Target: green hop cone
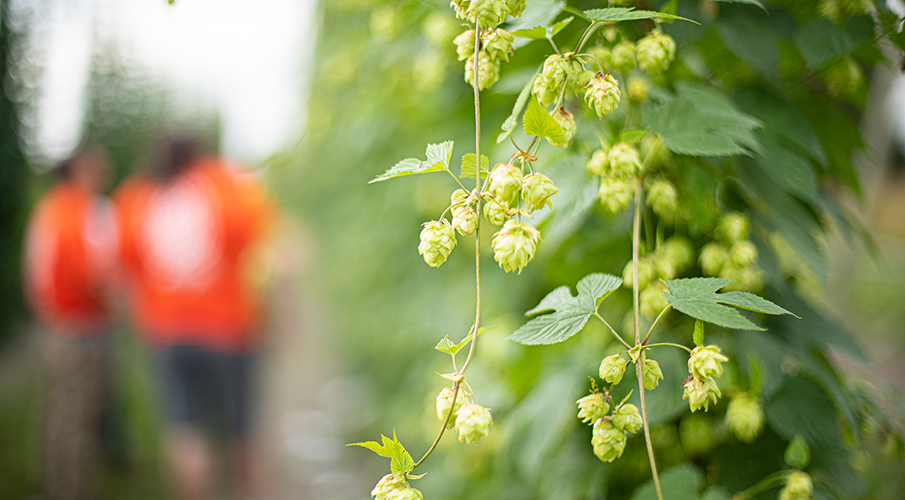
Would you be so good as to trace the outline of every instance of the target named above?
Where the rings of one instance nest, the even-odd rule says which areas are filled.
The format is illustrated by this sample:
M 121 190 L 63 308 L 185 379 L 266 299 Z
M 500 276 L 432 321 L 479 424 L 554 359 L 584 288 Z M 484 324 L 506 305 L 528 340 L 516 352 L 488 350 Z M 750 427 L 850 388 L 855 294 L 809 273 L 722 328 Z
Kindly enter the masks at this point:
M 778 496 L 778 500 L 810 500 L 813 492 L 813 485 L 811 477 L 805 472 L 798 470 L 791 471 L 786 479 L 786 484 L 780 492 Z
M 482 28 L 495 28 L 503 19 L 508 10 L 505 0 L 471 0 L 467 8 L 465 13 L 468 19 L 474 22 L 479 23 Z
M 478 60 L 479 61 L 478 90 L 484 90 L 489 88 L 499 80 L 500 73 L 500 62 L 492 59 L 484 52 L 480 52 Z M 474 81 L 474 54 L 466 60 L 465 71 L 465 81 L 472 85 Z
M 611 66 L 613 70 L 624 75 L 628 74 L 635 66 L 635 44 L 631 42 L 622 42 L 614 46 L 611 53 Z
M 474 55 L 475 49 L 474 43 L 475 43 L 475 30 L 468 30 L 457 36 L 453 41 L 456 46 L 456 50 L 459 61 L 463 61 Z
M 555 147 L 560 147 L 564 148 L 568 146 L 576 130 L 575 122 L 572 114 L 561 107 L 554 112 L 552 116 L 559 126 L 562 132 L 562 141 L 555 141 L 548 137 L 547 139 L 550 144 Z
M 522 195 L 527 207 L 531 211 L 538 210 L 548 206 L 552 209 L 553 205 L 551 199 L 553 195 L 557 194 L 558 190 L 547 176 L 538 173 L 534 173 L 524 177 L 522 188 Z
M 746 443 L 751 443 L 761 433 L 764 423 L 764 415 L 763 408 L 757 397 L 750 393 L 745 392 L 738 395 L 731 400 L 728 406 L 725 418 L 727 424 L 731 431 L 742 441 Z
M 466 13 L 470 5 L 471 1 L 469 0 L 451 0 L 450 5 L 455 11 L 457 19 L 467 19 L 467 15 Z
M 438 395 L 436 399 L 436 405 L 437 417 L 441 423 L 446 422 L 448 413 L 451 408 L 454 416 L 463 404 L 467 403 L 467 397 L 461 388 L 456 398 L 455 405 L 453 405 L 453 398 L 454 390 L 450 387 L 444 387 Z M 455 423 L 455 418 L 453 417 L 448 420 L 447 429 L 452 429 Z
M 509 15 L 513 17 L 518 17 L 525 11 L 527 0 L 506 0 L 507 10 Z
M 622 379 L 626 369 L 627 361 L 617 354 L 605 357 L 601 362 L 599 369 L 599 374 L 600 378 L 611 384 L 618 384 Z
M 533 227 L 525 223 L 509 220 L 504 225 L 502 229 L 493 236 L 492 245 L 494 252 L 494 258 L 505 272 L 510 272 L 516 270 L 520 272 L 533 257 L 536 250 L 537 243 L 540 238 L 540 233 Z
M 667 70 L 675 57 L 676 49 L 675 41 L 668 35 L 662 33 L 657 29 L 645 37 L 638 41 L 636 48 L 636 57 L 639 65 L 642 70 L 651 75 L 659 74 Z
M 469 202 L 470 193 L 463 189 L 458 189 L 452 193 L 450 199 L 452 209 L 453 208 L 458 207 L 465 204 Z
M 638 282 L 639 288 L 645 288 L 655 277 L 655 269 L 650 260 L 646 258 L 642 258 L 638 260 L 638 274 L 639 278 Z M 623 273 L 623 286 L 627 288 L 633 288 L 634 284 L 634 275 L 633 262 L 629 261 L 624 268 Z
M 608 159 L 611 170 L 616 175 L 622 177 L 633 177 L 639 174 L 642 169 L 642 164 L 639 152 L 632 146 L 623 142 L 615 145 L 608 151 Z
M 860 67 L 854 60 L 849 57 L 845 57 L 839 62 L 829 67 L 823 76 L 826 83 L 829 94 L 834 97 L 841 98 L 854 95 L 860 88 L 864 81 L 864 76 Z
M 405 475 L 400 475 L 388 474 L 380 480 L 371 492 L 371 496 L 376 497 L 376 500 L 387 500 L 389 494 L 393 491 L 407 487 Z
M 600 67 L 608 69 L 612 67 L 612 53 L 611 49 L 599 46 L 595 46 L 594 48 L 590 49 L 589 53 L 591 57 L 595 59 L 599 63 Z
M 730 250 L 730 260 L 734 266 L 745 267 L 751 265 L 757 260 L 758 252 L 756 246 L 749 240 L 740 240 L 733 244 Z
M 659 251 L 651 257 L 657 277 L 664 280 L 668 280 L 675 279 L 677 274 L 677 270 L 673 262 L 665 258 Z
M 749 266 L 742 268 L 727 267 L 720 273 L 719 277 L 734 280 L 724 288 L 728 291 L 759 291 L 763 286 L 764 279 L 762 272 L 755 266 Z
M 469 206 L 461 206 L 453 209 L 452 227 L 458 231 L 462 235 L 469 235 L 477 228 L 477 217 L 473 209 Z
M 493 224 L 501 227 L 506 221 L 508 217 L 507 213 L 508 207 L 504 204 L 496 201 L 492 198 L 485 198 L 484 213 L 485 218 Z
M 671 153 L 660 135 L 653 133 L 646 136 L 642 141 L 640 147 L 640 151 L 645 163 L 652 166 L 664 166 L 668 164 L 671 158 Z
M 729 251 L 720 244 L 711 242 L 705 245 L 701 250 L 699 259 L 701 264 L 702 269 L 705 275 L 710 276 L 715 276 L 719 275 L 724 266 L 729 263 L 730 257 Z
M 392 491 L 386 495 L 386 500 L 423 500 L 422 493 L 418 490 L 414 488 L 399 488 Z
M 595 421 L 592 431 L 592 446 L 595 454 L 602 462 L 611 462 L 618 458 L 623 454 L 627 440 L 624 431 L 619 429 L 607 418 L 602 418 Z
M 696 347 L 691 353 L 688 360 L 688 368 L 693 377 L 701 381 L 714 377 L 720 377 L 723 372 L 722 362 L 727 362 L 728 358 L 720 353 L 719 347 L 711 345 Z
M 490 30 L 482 35 L 482 48 L 488 55 L 492 59 L 498 61 L 503 61 L 508 62 L 512 50 L 513 36 L 505 30 L 499 29 Z
M 627 84 L 628 90 L 628 96 L 631 101 L 636 102 L 642 102 L 647 98 L 649 90 L 649 85 L 647 81 L 642 78 L 630 77 Z
M 674 220 L 678 207 L 678 194 L 674 185 L 666 180 L 660 179 L 653 182 L 649 189 L 647 201 L 649 205 L 658 216 L 668 221 Z
M 566 58 L 558 54 L 553 54 L 546 59 L 541 73 L 535 81 L 533 85 L 532 92 L 544 106 L 548 106 L 556 100 L 562 87 L 565 83 L 570 69 L 570 63 Z
M 583 70 L 583 69 L 574 74 L 574 79 L 573 90 L 577 93 L 582 92 L 590 84 L 593 79 L 595 75 L 595 71 Z
M 424 259 L 427 264 L 432 267 L 438 267 L 445 262 L 448 256 L 456 245 L 455 231 L 444 218 L 442 222 L 436 221 L 431 221 L 423 224 L 424 228 L 420 234 L 420 243 L 418 247 L 419 253 Z
M 599 149 L 594 151 L 586 166 L 587 171 L 592 175 L 602 176 L 609 170 L 609 164 L 607 154 L 608 150 L 603 149 Z
M 643 289 L 639 294 L 640 306 L 640 311 L 646 318 L 653 319 L 669 304 L 663 293 L 666 286 L 659 282 L 657 282 Z
M 460 441 L 472 444 L 477 443 L 480 438 L 489 434 L 489 430 L 493 423 L 490 410 L 476 403 L 466 403 L 458 410 L 455 423 L 455 427 Z
M 601 180 L 601 184 L 599 190 L 599 197 L 602 203 L 610 212 L 615 213 L 622 211 L 630 204 L 633 194 L 633 190 L 625 180 L 617 178 L 606 178 Z
M 515 206 L 524 177 L 520 168 L 506 164 L 500 163 L 490 172 L 488 181 L 489 181 L 488 190 L 493 194 L 496 199 L 505 203 L 509 206 Z
M 659 381 L 664 378 L 663 373 L 656 360 L 646 359 L 642 366 L 642 376 L 644 388 L 647 390 L 655 390 L 659 384 Z
M 714 379 L 710 378 L 702 381 L 690 376 L 683 385 L 684 390 L 683 399 L 688 399 L 691 411 L 694 412 L 701 408 L 707 411 L 710 403 L 716 403 L 721 393 Z
M 597 73 L 587 86 L 584 98 L 590 107 L 592 107 L 600 118 L 613 112 L 617 107 L 619 103 L 621 95 L 619 88 L 618 82 L 611 74 L 602 75 L 601 73 Z
M 579 408 L 578 417 L 584 423 L 591 423 L 603 417 L 609 411 L 609 407 L 601 393 L 594 393 L 580 399 L 576 402 Z
M 739 212 L 731 212 L 722 216 L 718 224 L 716 231 L 716 236 L 730 244 L 746 239 L 748 235 L 749 223 L 748 218 L 743 214 Z
M 674 236 L 665 241 L 661 249 L 661 253 L 663 258 L 671 262 L 676 270 L 680 270 L 685 268 L 693 262 L 695 254 L 693 245 L 688 239 L 680 236 Z
M 614 410 L 611 420 L 613 425 L 617 428 L 633 434 L 642 428 L 642 418 L 639 410 L 634 404 L 626 404 Z

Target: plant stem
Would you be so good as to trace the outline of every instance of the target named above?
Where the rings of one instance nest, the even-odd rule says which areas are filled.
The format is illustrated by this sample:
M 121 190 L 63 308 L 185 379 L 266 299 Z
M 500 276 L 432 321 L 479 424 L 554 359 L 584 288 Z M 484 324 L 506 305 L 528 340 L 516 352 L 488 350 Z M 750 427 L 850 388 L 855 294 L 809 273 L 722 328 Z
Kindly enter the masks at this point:
M 733 500 L 747 500 L 760 493 L 774 487 L 781 485 L 786 479 L 789 471 L 783 470 L 771 474 L 765 477 L 760 481 L 751 487 L 733 496 Z
M 665 314 L 667 312 L 671 309 L 671 305 L 667 305 L 658 315 L 641 343 L 646 344 L 650 337 L 654 329 L 660 320 Z
M 692 350 L 685 346 L 680 344 L 670 343 L 656 343 L 654 344 L 646 345 L 645 348 L 650 348 L 654 347 L 667 346 L 680 348 L 690 353 L 692 352 Z
M 474 354 L 479 330 L 481 311 L 480 249 L 480 217 L 482 205 L 481 189 L 480 148 L 481 142 L 480 137 L 481 131 L 479 85 L 479 70 L 475 69 L 473 83 L 475 108 L 476 172 L 476 188 L 478 192 L 478 198 L 476 204 L 477 221 L 475 231 L 475 259 L 476 281 L 476 309 L 474 327 L 467 357 L 461 369 L 456 372 L 457 376 L 453 388 L 453 402 L 437 436 L 430 447 L 412 469 L 418 468 L 434 450 L 445 432 L 452 416 L 460 387 L 464 380 L 464 374 Z M 476 62 L 480 49 L 480 22 L 475 23 L 475 49 L 474 56 Z
M 642 368 L 644 358 L 640 358 L 636 363 L 636 371 L 638 384 L 644 434 L 652 476 L 658 500 L 663 500 L 652 443 L 646 409 L 645 392 Z M 633 229 L 632 242 L 633 276 L 638 277 L 641 218 L 643 187 L 640 177 L 637 182 L 635 192 Z M 639 279 L 633 279 L 633 311 L 635 346 L 641 345 L 640 326 L 639 291 Z
M 605 319 L 596 312 L 592 314 L 599 319 L 609 330 L 617 340 L 619 340 L 622 345 L 631 351 L 632 346 L 627 343 L 609 324 Z

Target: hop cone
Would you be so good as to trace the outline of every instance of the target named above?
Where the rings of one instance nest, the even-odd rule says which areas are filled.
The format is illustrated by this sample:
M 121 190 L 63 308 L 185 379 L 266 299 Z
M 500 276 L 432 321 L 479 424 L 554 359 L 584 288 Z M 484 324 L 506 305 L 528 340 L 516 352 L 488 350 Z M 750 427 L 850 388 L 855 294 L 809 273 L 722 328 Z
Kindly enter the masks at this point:
M 592 107 L 600 118 L 613 112 L 617 107 L 620 100 L 621 93 L 618 86 L 618 81 L 609 74 L 602 76 L 599 72 L 587 86 L 585 94 L 585 99 L 590 107 Z
M 584 423 L 591 423 L 606 415 L 609 409 L 608 405 L 605 401 L 603 395 L 599 393 L 594 393 L 580 399 L 576 402 L 579 409 L 578 417 Z
M 727 424 L 734 434 L 742 441 L 746 443 L 751 443 L 759 435 L 763 428 L 764 420 L 763 408 L 756 396 L 749 393 L 742 393 L 731 400 L 728 406 L 725 419 Z
M 376 500 L 387 500 L 389 494 L 396 489 L 404 488 L 406 485 L 406 480 L 404 475 L 400 475 L 388 474 L 380 480 L 371 492 L 371 496 L 376 497 Z
M 576 125 L 572 114 L 561 107 L 555 111 L 552 116 L 560 127 L 562 132 L 562 141 L 555 141 L 550 138 L 546 138 L 550 144 L 555 147 L 567 147 L 576 130 Z
M 688 360 L 688 368 L 693 377 L 699 380 L 704 381 L 710 378 L 722 376 L 723 371 L 722 362 L 727 362 L 728 358 L 720 353 L 719 347 L 710 345 L 712 346 L 700 346 L 695 348 L 692 352 Z
M 438 395 L 436 399 L 436 409 L 438 418 L 441 423 L 446 421 L 448 414 L 451 408 L 454 416 L 461 406 L 467 402 L 467 398 L 463 390 L 460 390 L 453 406 L 453 398 L 454 390 L 450 387 L 444 387 Z M 447 425 L 447 429 L 452 429 L 455 423 L 455 418 L 450 418 Z
M 485 200 L 484 209 L 484 214 L 486 219 L 495 225 L 501 226 L 506 222 L 507 216 L 507 207 L 503 204 L 492 199 L 489 198 Z
M 424 224 L 424 228 L 420 234 L 421 241 L 418 247 L 419 252 L 423 257 L 426 263 L 432 267 L 438 267 L 445 262 L 448 256 L 456 245 L 455 233 L 453 228 L 444 220 L 441 222 L 435 221 L 431 221 Z
M 570 68 L 569 62 L 562 56 L 558 54 L 553 54 L 546 59 L 541 73 L 535 81 L 532 90 L 539 100 L 545 106 L 549 106 L 557 98 L 562 86 L 564 85 Z
M 614 174 L 621 177 L 633 177 L 642 171 L 642 165 L 639 152 L 632 146 L 623 142 L 615 145 L 608 151 L 608 161 L 611 169 Z
M 419 490 L 412 488 L 399 488 L 392 491 L 386 495 L 386 500 L 423 500 L 423 496 Z
M 613 47 L 610 60 L 612 69 L 624 75 L 628 74 L 635 66 L 635 45 L 631 42 L 621 42 Z
M 508 220 L 502 229 L 493 236 L 492 245 L 494 252 L 494 258 L 507 273 L 516 270 L 521 271 L 533 257 L 536 250 L 537 243 L 540 238 L 540 233 L 530 225 L 512 220 Z
M 495 28 L 503 19 L 508 10 L 505 0 L 471 0 L 467 8 L 465 13 L 469 20 L 480 23 L 481 28 Z
M 793 470 L 786 479 L 786 484 L 779 494 L 778 500 L 810 500 L 813 492 L 813 484 L 810 476 L 805 472 L 798 470 Z
M 660 179 L 652 183 L 649 189 L 648 198 L 648 203 L 656 214 L 665 219 L 670 221 L 674 219 L 678 206 L 678 194 L 673 184 L 668 181 Z
M 525 177 L 523 182 L 522 193 L 524 200 L 530 211 L 534 211 L 548 206 L 552 208 L 553 204 L 549 199 L 559 191 L 547 176 L 537 173 L 533 173 Z
M 650 390 L 654 390 L 658 385 L 660 380 L 664 379 L 662 371 L 656 360 L 646 359 L 642 366 L 642 378 L 645 389 Z
M 618 355 L 611 355 L 604 358 L 601 362 L 599 370 L 599 374 L 600 378 L 611 384 L 617 384 L 622 380 L 627 364 L 626 360 L 625 360 Z
M 633 434 L 642 428 L 642 420 L 639 409 L 634 404 L 625 404 L 614 411 L 612 418 L 613 425 L 617 428 Z
M 601 181 L 599 192 L 599 198 L 606 208 L 612 213 L 616 213 L 625 209 L 631 201 L 633 193 L 631 188 L 625 180 L 616 178 L 606 178 Z
M 492 418 L 489 410 L 476 403 L 468 403 L 461 406 L 456 417 L 455 427 L 459 436 L 459 440 L 471 444 L 476 443 L 480 438 L 489 434 L 489 430 L 492 425 Z
M 607 172 L 609 165 L 607 155 L 607 150 L 599 149 L 594 151 L 586 166 L 587 171 L 591 174 L 601 176 Z
M 456 46 L 456 50 L 459 61 L 463 61 L 474 55 L 475 49 L 474 43 L 475 41 L 475 30 L 469 30 L 462 33 L 455 38 L 453 42 Z
M 456 229 L 461 235 L 469 235 L 477 228 L 477 217 L 473 209 L 469 206 L 459 206 L 453 210 L 452 227 Z
M 500 72 L 500 62 L 492 59 L 484 52 L 479 52 L 478 67 L 479 71 L 478 80 L 478 90 L 484 90 L 490 87 L 499 80 Z M 466 60 L 465 71 L 465 81 L 473 85 L 474 81 L 474 72 L 475 68 L 474 59 L 474 54 Z
M 594 423 L 592 433 L 592 445 L 595 455 L 602 461 L 607 462 L 611 462 L 620 457 L 625 449 L 626 441 L 626 437 L 624 431 L 617 428 L 609 419 L 601 418 Z
M 498 164 L 489 175 L 489 184 L 488 189 L 498 201 L 505 203 L 509 206 L 515 206 L 521 186 L 524 178 L 520 168 L 504 164 Z
M 699 380 L 691 376 L 683 385 L 684 390 L 683 399 L 688 399 L 691 411 L 694 412 L 701 408 L 707 411 L 711 402 L 716 403 L 721 394 L 713 378 L 709 378 L 704 381 Z
M 636 56 L 638 63 L 642 70 L 651 75 L 655 75 L 663 72 L 668 69 L 670 64 L 675 57 L 676 47 L 675 41 L 668 35 L 663 34 L 659 31 L 655 31 L 650 34 L 639 41 L 636 47 Z
M 498 28 L 490 31 L 483 35 L 483 49 L 491 59 L 498 61 L 503 61 L 508 62 L 510 54 L 512 51 L 513 36 L 507 31 Z M 472 52 L 474 48 L 472 39 Z
M 507 9 L 510 16 L 515 17 L 519 17 L 524 11 L 526 7 L 526 0 L 506 0 Z

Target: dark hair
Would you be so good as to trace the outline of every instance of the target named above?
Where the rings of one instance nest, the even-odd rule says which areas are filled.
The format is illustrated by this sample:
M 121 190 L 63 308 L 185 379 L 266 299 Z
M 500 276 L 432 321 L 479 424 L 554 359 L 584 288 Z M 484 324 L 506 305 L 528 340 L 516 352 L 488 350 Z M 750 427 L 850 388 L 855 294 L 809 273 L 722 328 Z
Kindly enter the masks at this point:
M 150 174 L 159 179 L 165 181 L 170 179 L 186 169 L 199 157 L 201 149 L 200 144 L 195 138 L 184 135 L 171 135 L 160 140 L 152 155 L 152 159 L 149 165 Z

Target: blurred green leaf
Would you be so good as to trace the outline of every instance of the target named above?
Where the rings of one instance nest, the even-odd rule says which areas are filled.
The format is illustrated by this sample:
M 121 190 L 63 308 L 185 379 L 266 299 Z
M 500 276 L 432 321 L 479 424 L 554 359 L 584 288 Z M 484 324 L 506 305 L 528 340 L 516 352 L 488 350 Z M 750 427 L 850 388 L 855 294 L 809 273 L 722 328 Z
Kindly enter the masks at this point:
M 620 132 L 620 142 L 624 142 L 630 144 L 634 144 L 639 142 L 645 138 L 651 131 L 644 129 L 626 129 Z
M 796 434 L 784 453 L 784 461 L 791 467 L 801 469 L 805 468 L 809 465 L 811 457 L 811 451 L 801 434 Z
M 752 131 L 760 126 L 760 122 L 738 111 L 729 101 L 705 87 L 697 85 L 677 84 L 677 93 L 668 98 L 663 104 L 651 106 L 644 115 L 644 122 L 654 131 L 662 136 L 668 148 L 676 153 L 703 156 L 719 156 L 747 154 L 758 146 Z
M 714 0 L 716 1 L 724 3 L 737 4 L 741 4 L 754 5 L 764 10 L 764 12 L 768 12 L 766 8 L 759 0 Z
M 800 375 L 788 379 L 784 385 L 765 403 L 765 411 L 766 421 L 776 434 L 791 442 L 799 433 L 810 446 L 822 446 L 838 444 L 837 421 L 834 405 L 820 387 L 808 378 Z
M 497 144 L 501 143 L 508 137 L 515 128 L 518 118 L 531 95 L 531 91 L 538 72 L 535 72 L 533 76 L 527 80 L 518 97 L 509 116 L 504 122 L 502 126 L 503 133 L 500 134 L 497 139 Z
M 660 485 L 664 500 L 687 500 L 697 498 L 703 482 L 703 476 L 699 469 L 691 464 L 682 464 L 660 473 Z M 657 500 L 656 490 L 652 479 L 637 490 L 631 500 Z
M 704 346 L 704 322 L 696 318 L 695 322 L 693 334 L 693 341 L 696 346 Z
M 866 41 L 873 35 L 874 27 L 873 20 L 867 15 L 851 18 L 841 30 L 833 22 L 827 19 L 817 19 L 810 22 L 801 28 L 794 37 L 795 44 L 799 49 L 809 69 L 814 69 L 824 63 L 847 54 Z

